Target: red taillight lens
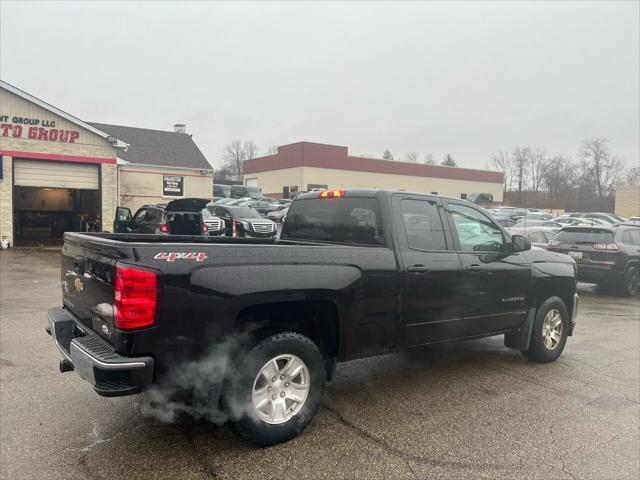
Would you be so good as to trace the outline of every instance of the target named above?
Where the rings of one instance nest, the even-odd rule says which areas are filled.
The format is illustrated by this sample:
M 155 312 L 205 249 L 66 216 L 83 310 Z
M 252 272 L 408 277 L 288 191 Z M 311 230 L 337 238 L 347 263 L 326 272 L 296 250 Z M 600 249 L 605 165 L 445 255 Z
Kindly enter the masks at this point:
M 159 227 L 160 232 L 164 233 L 168 233 L 169 232 L 169 228 L 167 224 L 161 224 Z
M 207 233 L 209 231 L 207 225 L 202 225 L 202 233 Z
M 614 243 L 612 244 L 593 244 L 592 246 L 594 250 L 609 251 L 618 251 L 619 249 L 618 245 Z
M 345 193 L 344 189 L 341 189 L 337 190 L 333 190 L 325 191 L 321 192 L 320 197 L 323 198 L 337 198 L 344 197 Z
M 130 329 L 139 328 L 151 325 L 155 322 L 155 316 L 157 301 L 157 275 L 152 272 L 116 264 L 114 290 L 114 315 L 116 328 L 123 329 Z

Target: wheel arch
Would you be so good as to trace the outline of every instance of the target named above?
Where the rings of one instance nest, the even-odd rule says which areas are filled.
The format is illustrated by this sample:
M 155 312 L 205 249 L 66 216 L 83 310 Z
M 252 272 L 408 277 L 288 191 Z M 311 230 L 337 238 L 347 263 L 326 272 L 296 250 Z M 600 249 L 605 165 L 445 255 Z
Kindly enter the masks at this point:
M 243 307 L 236 315 L 233 327 L 234 332 L 248 336 L 252 342 L 258 342 L 264 338 L 277 333 L 290 332 L 300 333 L 315 343 L 325 359 L 327 378 L 331 380 L 335 367 L 335 361 L 340 345 L 339 339 L 340 335 L 339 307 L 335 300 L 328 298 L 320 298 L 312 299 L 281 299 L 255 303 Z

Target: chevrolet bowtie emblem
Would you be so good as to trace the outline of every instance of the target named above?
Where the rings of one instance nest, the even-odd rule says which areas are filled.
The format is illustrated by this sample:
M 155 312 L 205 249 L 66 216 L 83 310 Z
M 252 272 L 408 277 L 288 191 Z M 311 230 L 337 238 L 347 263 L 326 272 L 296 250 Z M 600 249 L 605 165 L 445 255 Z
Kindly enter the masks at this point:
M 75 289 L 80 293 L 84 292 L 83 291 L 84 286 L 80 278 L 76 278 L 74 282 Z

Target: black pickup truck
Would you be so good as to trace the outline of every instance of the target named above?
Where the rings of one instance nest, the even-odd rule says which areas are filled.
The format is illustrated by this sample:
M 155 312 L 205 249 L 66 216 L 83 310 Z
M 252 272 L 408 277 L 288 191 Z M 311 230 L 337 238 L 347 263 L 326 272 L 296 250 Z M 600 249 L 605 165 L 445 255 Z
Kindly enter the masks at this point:
M 508 234 L 478 207 L 467 201 L 395 191 L 367 190 L 338 190 L 301 194 L 291 205 L 279 239 L 219 238 L 121 234 L 65 234 L 62 256 L 63 307 L 50 310 L 48 330 L 62 354 L 61 371 L 74 370 L 102 396 L 135 395 L 171 376 L 177 366 L 204 359 L 219 346 L 230 345 L 232 338 L 242 338 L 242 352 L 222 347 L 224 374 L 211 383 L 207 398 L 229 414 L 232 429 L 246 439 L 262 446 L 289 440 L 303 430 L 315 414 L 326 382 L 332 377 L 337 362 L 449 341 L 504 335 L 505 346 L 522 351 L 525 357 L 536 362 L 552 362 L 560 355 L 573 331 L 578 307 L 575 261 L 565 255 L 532 248 L 525 237 Z

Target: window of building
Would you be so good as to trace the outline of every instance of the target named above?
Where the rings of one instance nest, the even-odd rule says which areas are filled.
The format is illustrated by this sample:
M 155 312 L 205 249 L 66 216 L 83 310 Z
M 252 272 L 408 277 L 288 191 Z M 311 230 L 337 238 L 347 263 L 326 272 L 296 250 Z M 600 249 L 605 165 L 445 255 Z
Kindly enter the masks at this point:
M 460 196 L 461 199 L 467 199 L 467 194 L 465 193 L 461 193 Z

